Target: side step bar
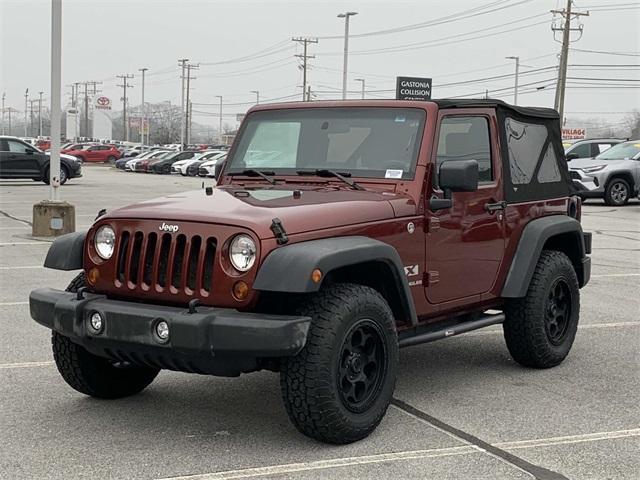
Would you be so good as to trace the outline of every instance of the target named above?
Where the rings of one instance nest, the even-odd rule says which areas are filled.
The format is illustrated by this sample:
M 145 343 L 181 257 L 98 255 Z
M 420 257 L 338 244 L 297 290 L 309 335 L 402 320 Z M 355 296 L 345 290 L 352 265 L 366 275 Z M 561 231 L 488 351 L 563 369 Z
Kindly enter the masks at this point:
M 485 314 L 481 317 L 447 326 L 435 325 L 432 328 L 414 333 L 409 333 L 401 332 L 399 340 L 399 347 L 402 348 L 430 342 L 450 337 L 492 325 L 503 323 L 505 319 L 505 314 L 501 312 L 493 314 Z

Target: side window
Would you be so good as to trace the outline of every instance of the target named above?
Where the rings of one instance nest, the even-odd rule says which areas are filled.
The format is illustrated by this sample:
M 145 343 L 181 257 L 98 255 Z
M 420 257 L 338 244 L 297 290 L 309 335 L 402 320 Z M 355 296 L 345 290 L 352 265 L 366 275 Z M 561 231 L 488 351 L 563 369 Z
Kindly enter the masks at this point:
M 511 118 L 506 118 L 505 127 L 507 135 L 507 142 L 511 181 L 512 185 L 521 185 L 530 183 L 539 160 L 544 146 L 547 140 L 548 132 L 546 126 L 540 124 L 526 123 L 520 122 Z
M 584 143 L 579 145 L 572 149 L 571 149 L 570 153 L 575 154 L 579 155 L 578 156 L 577 158 L 587 158 L 591 156 L 592 156 L 591 149 L 591 144 L 587 143 Z
M 31 147 L 24 143 L 12 140 L 7 140 L 8 146 L 8 151 L 16 153 L 25 153 L 30 150 L 32 150 Z
M 552 144 L 550 143 L 546 151 L 539 169 L 537 179 L 539 183 L 549 183 L 561 181 L 561 176 L 556 157 Z
M 467 160 L 472 159 L 477 161 L 479 165 L 479 182 L 491 182 L 493 178 L 493 171 L 491 159 L 490 137 L 488 119 L 482 116 L 451 116 L 442 118 L 440 128 L 436 158 L 436 166 L 437 172 L 442 163 L 449 160 Z
M 593 155 L 594 157 L 607 150 L 612 146 L 612 144 L 606 143 L 599 143 L 598 145 L 594 144 L 594 148 Z

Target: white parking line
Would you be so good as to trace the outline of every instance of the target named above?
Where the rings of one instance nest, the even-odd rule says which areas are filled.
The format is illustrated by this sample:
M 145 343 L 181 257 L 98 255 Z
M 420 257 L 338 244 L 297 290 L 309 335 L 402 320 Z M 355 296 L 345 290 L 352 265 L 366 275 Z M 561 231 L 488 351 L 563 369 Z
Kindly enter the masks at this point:
M 636 276 L 640 276 L 640 273 L 621 273 L 619 274 L 601 274 L 591 275 L 592 278 L 609 277 L 623 277 Z
M 2 266 L 1 265 L 0 270 L 12 270 L 31 269 L 36 269 L 45 268 L 44 266 L 40 265 L 33 265 L 31 266 Z
M 51 366 L 54 365 L 54 361 L 45 361 L 41 362 L 26 362 L 18 363 L 0 364 L 0 369 L 10 369 L 27 368 Z
M 578 327 L 579 330 L 599 329 L 607 328 L 630 327 L 635 327 L 640 326 L 640 321 L 631 321 L 629 322 L 616 322 L 604 323 L 584 324 L 580 324 Z M 498 334 L 502 335 L 503 332 L 502 329 L 493 329 L 489 330 L 485 330 L 473 331 L 469 333 L 462 334 L 459 336 L 474 336 L 493 335 Z
M 459 455 L 465 455 L 482 452 L 477 447 L 469 446 L 459 446 L 446 448 L 409 451 L 341 458 L 308 462 L 276 465 L 262 467 L 241 469 L 174 477 L 166 477 L 159 480 L 222 480 L 247 478 L 272 475 L 281 475 L 309 471 L 381 463 Z M 548 446 L 599 441 L 640 436 L 640 429 L 625 430 L 557 437 L 498 443 L 494 445 L 507 450 L 526 449 Z
M 0 246 L 12 246 L 29 245 L 33 245 L 50 246 L 52 242 L 50 241 L 40 241 L 36 242 L 14 242 L 0 243 Z
M 3 302 L 5 303 L 0 303 L 0 306 L 9 306 L 24 305 L 28 305 L 29 302 Z

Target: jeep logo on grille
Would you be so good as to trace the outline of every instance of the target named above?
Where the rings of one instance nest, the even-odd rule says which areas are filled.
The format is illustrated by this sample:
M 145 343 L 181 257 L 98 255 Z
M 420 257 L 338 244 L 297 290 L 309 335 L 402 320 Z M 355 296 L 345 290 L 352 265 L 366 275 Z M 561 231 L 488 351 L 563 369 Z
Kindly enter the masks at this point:
M 175 233 L 179 230 L 179 226 L 177 225 L 173 225 L 167 224 L 164 222 L 159 226 L 159 230 L 165 232 L 171 233 Z

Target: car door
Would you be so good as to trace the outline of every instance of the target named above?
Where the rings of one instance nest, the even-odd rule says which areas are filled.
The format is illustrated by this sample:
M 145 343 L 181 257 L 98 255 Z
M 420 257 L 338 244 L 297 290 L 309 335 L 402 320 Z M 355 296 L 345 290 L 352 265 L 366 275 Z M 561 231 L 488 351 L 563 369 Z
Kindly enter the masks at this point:
M 45 154 L 37 150 L 30 145 L 16 139 L 4 139 L 2 166 L 2 176 L 8 178 L 37 178 L 41 175 L 40 166 L 42 158 Z
M 436 171 L 442 163 L 451 160 L 476 160 L 479 165 L 479 186 L 477 191 L 452 193 L 453 204 L 451 208 L 434 211 L 427 210 L 427 220 L 424 286 L 427 299 L 431 304 L 443 306 L 448 302 L 480 300 L 481 296 L 490 292 L 497 280 L 505 250 L 504 199 L 496 118 L 492 109 L 465 110 L 461 109 L 454 111 L 440 111 L 436 142 L 432 160 Z M 426 188 L 431 197 L 442 198 L 444 194 L 437 185 L 437 175 L 434 175 L 434 183 Z
M 101 146 L 92 146 L 87 149 L 86 158 L 87 162 L 97 162 L 101 161 L 102 151 L 101 151 L 103 147 Z

